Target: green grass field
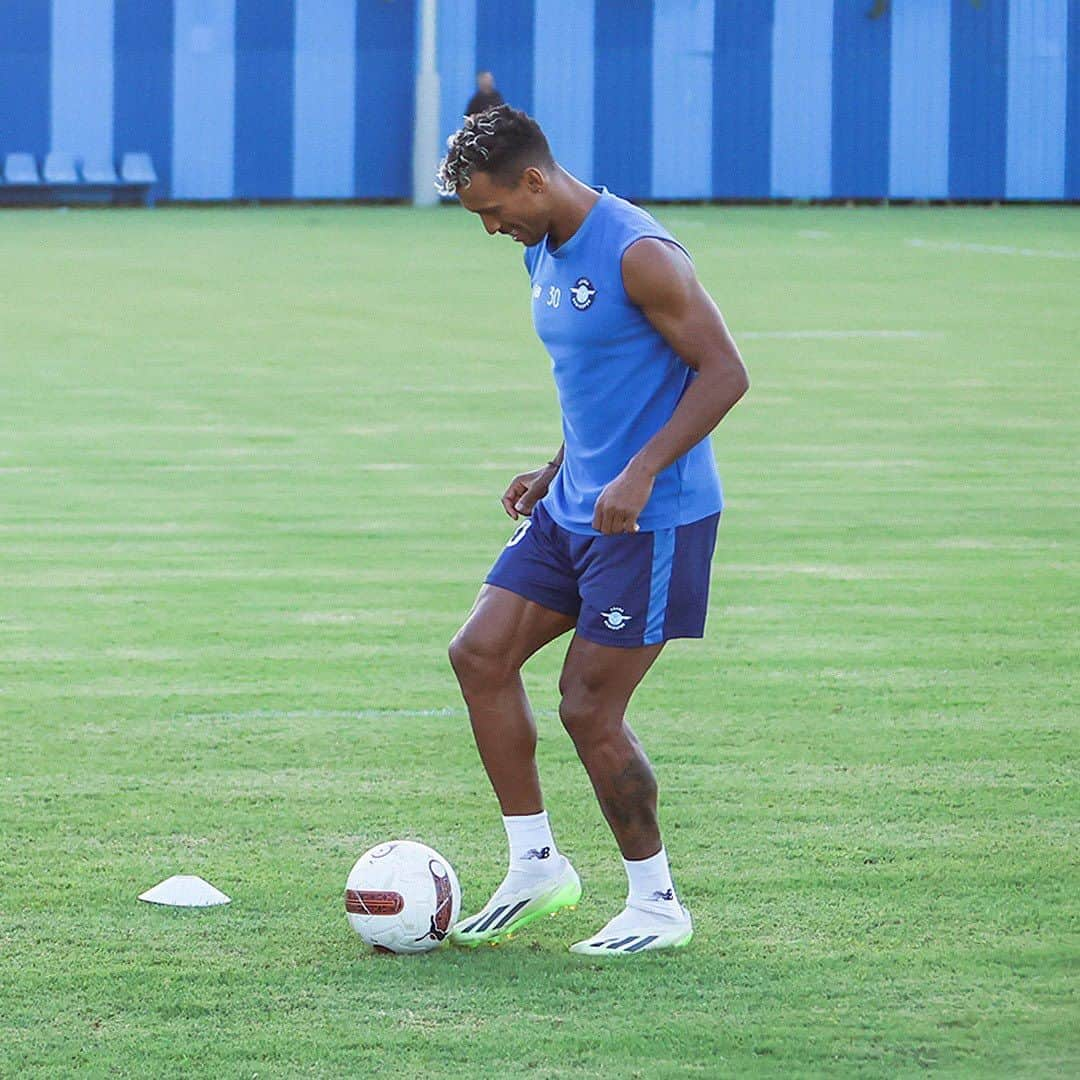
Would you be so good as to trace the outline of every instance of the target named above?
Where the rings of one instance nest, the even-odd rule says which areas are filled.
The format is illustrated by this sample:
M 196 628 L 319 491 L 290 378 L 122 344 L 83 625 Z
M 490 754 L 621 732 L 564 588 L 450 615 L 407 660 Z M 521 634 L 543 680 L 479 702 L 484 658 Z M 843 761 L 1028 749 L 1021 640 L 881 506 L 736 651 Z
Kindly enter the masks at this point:
M 302 208 L 13 213 L 0 216 L 5 311 L 0 329 L 0 1074 L 248 1077 L 373 1075 L 469 1077 L 1068 1076 L 1080 1070 L 1075 653 L 1077 360 L 1080 353 L 1080 215 L 1069 209 L 662 208 L 658 213 L 691 248 L 744 353 L 754 386 L 714 438 L 727 493 L 707 640 L 672 644 L 632 704 L 632 719 L 658 770 L 668 851 L 699 930 L 690 950 L 604 966 L 565 951 L 616 911 L 626 887 L 617 855 L 556 712 L 557 644 L 526 669 L 541 729 L 540 763 L 556 834 L 586 883 L 582 904 L 496 948 L 390 959 L 366 952 L 345 923 L 341 892 L 355 856 L 382 838 L 420 837 L 455 863 L 469 908 L 483 901 L 504 870 L 504 837 L 444 652 L 510 526 L 496 500 L 512 473 L 542 462 L 561 441 L 547 358 L 532 333 L 521 251 L 455 209 Z M 136 894 L 173 873 L 200 873 L 234 897 L 230 908 L 182 913 L 138 904 Z

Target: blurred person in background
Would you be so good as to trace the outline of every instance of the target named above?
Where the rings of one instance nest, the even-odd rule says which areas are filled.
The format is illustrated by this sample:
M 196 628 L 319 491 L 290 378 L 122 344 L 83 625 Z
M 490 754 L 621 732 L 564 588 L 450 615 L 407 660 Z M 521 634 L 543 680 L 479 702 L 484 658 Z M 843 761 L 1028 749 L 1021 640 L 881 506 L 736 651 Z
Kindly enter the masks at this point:
M 489 71 L 479 71 L 476 78 L 476 91 L 470 100 L 465 110 L 465 115 L 473 115 L 504 104 L 504 98 L 496 87 L 493 74 Z

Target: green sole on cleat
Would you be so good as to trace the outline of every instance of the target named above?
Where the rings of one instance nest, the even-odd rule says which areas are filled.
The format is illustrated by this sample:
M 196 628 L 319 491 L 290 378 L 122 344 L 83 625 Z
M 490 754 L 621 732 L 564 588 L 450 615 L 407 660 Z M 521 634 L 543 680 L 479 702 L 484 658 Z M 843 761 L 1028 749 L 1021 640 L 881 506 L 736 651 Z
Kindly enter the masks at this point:
M 554 896 L 541 908 L 515 919 L 500 929 L 498 933 L 490 937 L 472 941 L 460 941 L 451 936 L 451 943 L 459 947 L 474 948 L 486 944 L 497 945 L 542 916 L 554 917 L 563 909 L 575 910 L 582 893 L 580 882 L 575 882 Z

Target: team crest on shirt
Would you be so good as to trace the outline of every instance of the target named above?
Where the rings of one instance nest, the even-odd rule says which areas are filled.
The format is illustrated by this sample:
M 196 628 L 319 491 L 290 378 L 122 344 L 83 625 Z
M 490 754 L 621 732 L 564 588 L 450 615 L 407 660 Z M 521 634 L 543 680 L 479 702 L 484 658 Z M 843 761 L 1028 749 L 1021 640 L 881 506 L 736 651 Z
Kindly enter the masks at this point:
M 600 613 L 606 627 L 610 630 L 616 631 L 624 628 L 628 622 L 632 620 L 631 616 L 627 615 L 621 607 L 612 606 L 609 611 Z
M 587 277 L 580 277 L 570 291 L 570 297 L 574 308 L 580 311 L 587 310 L 592 304 L 597 291 Z

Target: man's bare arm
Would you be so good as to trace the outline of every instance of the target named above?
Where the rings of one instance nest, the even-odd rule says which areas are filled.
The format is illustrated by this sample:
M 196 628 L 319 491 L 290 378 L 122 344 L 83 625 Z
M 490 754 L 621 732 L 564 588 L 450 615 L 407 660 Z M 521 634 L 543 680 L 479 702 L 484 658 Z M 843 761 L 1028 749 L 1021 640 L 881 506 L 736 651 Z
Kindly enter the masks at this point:
M 514 477 L 502 497 L 501 502 L 505 511 L 512 519 L 517 520 L 520 514 L 530 516 L 534 506 L 545 495 L 561 464 L 564 456 L 565 446 L 561 445 L 555 456 L 545 465 L 538 469 Z
M 616 479 L 604 489 L 597 503 L 592 526 L 602 533 L 635 532 L 637 519 L 648 500 L 656 476 L 705 438 L 747 391 L 750 381 L 736 346 L 715 303 L 701 285 L 687 256 L 676 247 L 659 239 L 645 237 L 629 247 L 623 257 L 622 272 L 625 291 L 682 360 L 698 374 L 668 422 L 644 446 Z

